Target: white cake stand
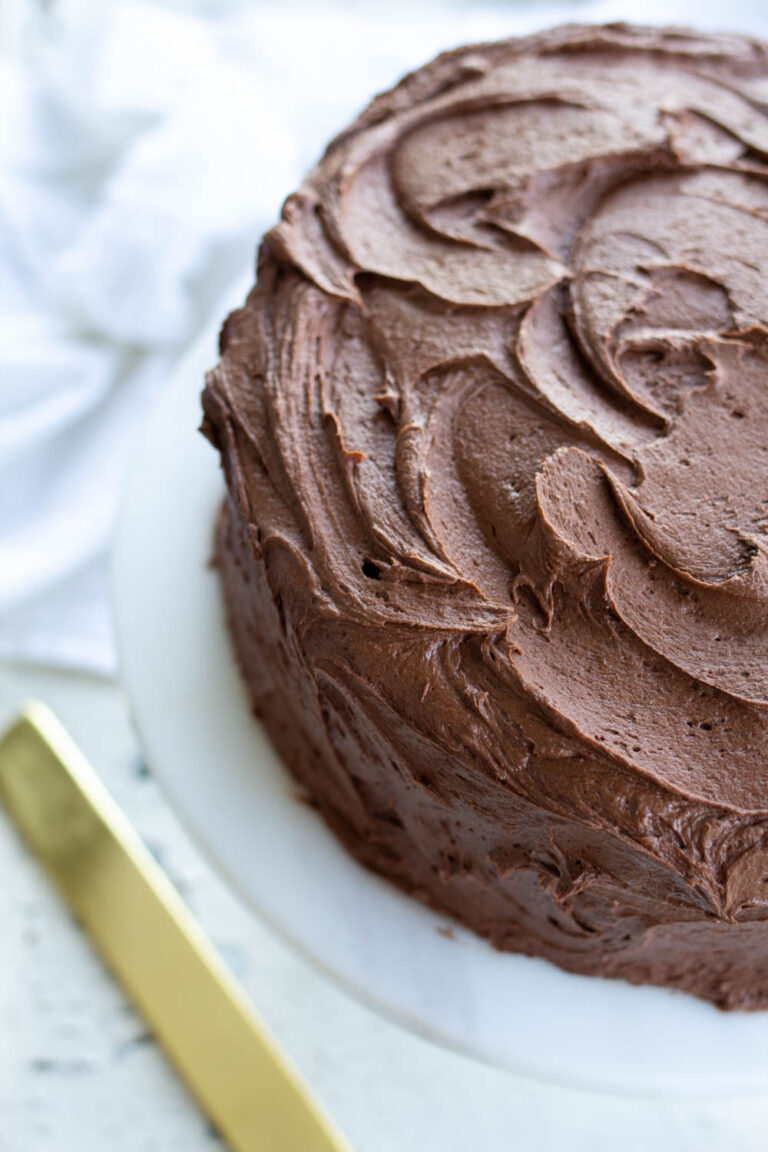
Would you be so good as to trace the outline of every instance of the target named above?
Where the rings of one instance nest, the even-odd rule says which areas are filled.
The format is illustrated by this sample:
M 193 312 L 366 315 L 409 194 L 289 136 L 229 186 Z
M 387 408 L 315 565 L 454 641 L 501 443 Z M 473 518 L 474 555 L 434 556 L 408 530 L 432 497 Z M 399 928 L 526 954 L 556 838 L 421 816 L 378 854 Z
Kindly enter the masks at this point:
M 725 1014 L 685 994 L 566 974 L 544 961 L 505 954 L 406 897 L 356 864 L 337 843 L 316 814 L 298 799 L 295 788 L 251 712 L 230 651 L 215 572 L 209 568 L 214 517 L 224 490 L 216 454 L 198 433 L 203 372 L 216 362 L 217 322 L 193 348 L 152 415 L 125 494 L 114 559 L 114 590 L 122 671 L 148 761 L 182 820 L 242 896 L 287 940 L 360 999 L 422 1035 L 489 1062 L 549 1081 L 631 1093 L 760 1093 L 768 1089 L 768 1014 Z M 240 283 L 225 303 L 232 306 L 246 294 Z

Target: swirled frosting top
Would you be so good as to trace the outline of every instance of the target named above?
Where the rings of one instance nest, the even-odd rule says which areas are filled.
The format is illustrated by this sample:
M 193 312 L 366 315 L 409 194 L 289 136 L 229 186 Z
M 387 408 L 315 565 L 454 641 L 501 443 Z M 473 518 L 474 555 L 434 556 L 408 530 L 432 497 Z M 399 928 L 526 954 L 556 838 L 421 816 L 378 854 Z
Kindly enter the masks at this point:
M 421 717 L 456 715 L 457 738 L 483 745 L 497 772 L 524 772 L 533 742 L 557 731 L 564 782 L 569 754 L 613 764 L 617 780 L 644 780 L 646 802 L 674 822 L 704 803 L 721 832 L 768 812 L 768 146 L 768 49 L 745 38 L 618 26 L 576 27 L 446 54 L 378 99 L 329 148 L 265 240 L 247 324 L 231 325 L 217 385 L 237 415 L 237 459 L 229 462 L 230 483 L 260 513 L 265 547 L 280 548 L 295 585 L 317 613 L 382 630 L 382 646 L 419 642 L 431 671 L 428 683 L 410 687 L 443 703 Z M 486 737 L 501 714 L 521 716 L 520 700 L 546 721 L 539 732 L 519 721 L 520 739 L 504 765 Z M 402 695 L 412 665 L 391 655 Z

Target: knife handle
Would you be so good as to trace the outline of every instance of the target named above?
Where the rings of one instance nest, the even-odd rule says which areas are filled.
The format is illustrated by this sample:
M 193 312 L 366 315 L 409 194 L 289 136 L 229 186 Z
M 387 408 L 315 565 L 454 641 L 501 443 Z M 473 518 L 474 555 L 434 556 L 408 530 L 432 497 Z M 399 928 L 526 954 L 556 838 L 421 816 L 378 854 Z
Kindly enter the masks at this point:
M 149 1025 L 176 1069 L 234 1152 L 352 1152 L 349 1145 L 309 1095 L 299 1077 L 169 881 L 68 734 L 48 709 L 37 702 L 28 704 L 0 742 L 0 797 L 50 876 Z

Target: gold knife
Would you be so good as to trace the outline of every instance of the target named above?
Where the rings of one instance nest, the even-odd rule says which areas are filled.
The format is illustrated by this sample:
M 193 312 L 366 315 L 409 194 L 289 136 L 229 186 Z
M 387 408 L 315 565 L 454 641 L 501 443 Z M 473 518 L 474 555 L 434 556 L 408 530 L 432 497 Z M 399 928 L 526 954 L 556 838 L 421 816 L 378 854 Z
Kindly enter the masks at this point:
M 29 703 L 0 741 L 0 797 L 51 877 L 154 1032 L 173 1064 L 234 1152 L 351 1152 L 350 1146 L 319 1108 L 169 881 L 60 723 L 41 703 Z

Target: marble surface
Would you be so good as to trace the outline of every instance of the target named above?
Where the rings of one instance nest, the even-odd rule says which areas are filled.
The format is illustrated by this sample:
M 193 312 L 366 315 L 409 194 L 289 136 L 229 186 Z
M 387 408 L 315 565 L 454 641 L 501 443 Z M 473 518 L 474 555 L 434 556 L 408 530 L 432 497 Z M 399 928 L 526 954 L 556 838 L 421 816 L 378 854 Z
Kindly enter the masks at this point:
M 158 790 L 137 748 L 122 691 L 108 681 L 0 664 L 0 724 L 25 697 L 39 696 L 57 711 L 184 896 L 263 1015 L 360 1152 L 457 1152 L 461 1150 L 547 1152 L 606 1152 L 620 1146 L 627 1152 L 705 1152 L 764 1149 L 768 1099 L 689 1100 L 624 1099 L 550 1087 L 487 1068 L 439 1049 L 382 1020 L 344 996 L 278 942 L 232 896 L 186 837 Z M 0 818 L 0 1147 L 3 1152 L 155 1152 L 209 1152 L 223 1146 L 170 1070 L 143 1026 L 18 841 L 4 817 Z

